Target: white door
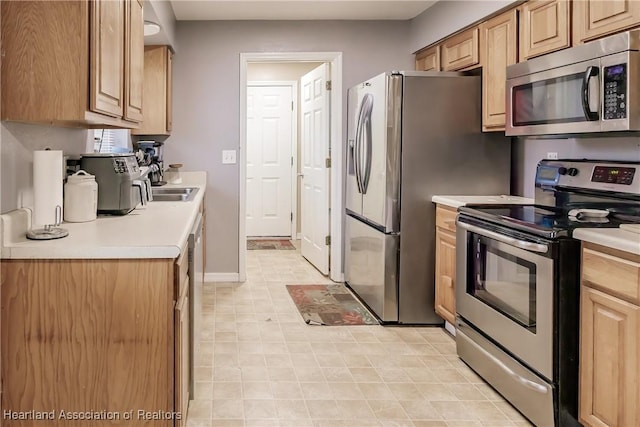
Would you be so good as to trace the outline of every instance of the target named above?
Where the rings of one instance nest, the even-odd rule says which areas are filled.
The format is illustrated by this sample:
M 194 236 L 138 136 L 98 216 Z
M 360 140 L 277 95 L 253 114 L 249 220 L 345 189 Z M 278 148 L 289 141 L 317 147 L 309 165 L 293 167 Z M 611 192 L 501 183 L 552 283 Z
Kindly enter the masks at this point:
M 293 100 L 292 86 L 252 86 L 248 84 L 247 91 L 247 185 L 246 233 L 248 237 L 262 237 L 291 236 L 292 218 L 292 148 L 293 134 L 292 130 Z
M 301 82 L 302 99 L 301 150 L 302 179 L 301 186 L 301 254 L 317 268 L 323 274 L 328 274 L 329 268 L 329 248 L 326 239 L 329 234 L 329 189 L 330 171 L 326 163 L 329 157 L 330 101 L 330 95 L 326 87 L 327 77 L 329 73 L 328 64 L 324 64 L 302 77 Z

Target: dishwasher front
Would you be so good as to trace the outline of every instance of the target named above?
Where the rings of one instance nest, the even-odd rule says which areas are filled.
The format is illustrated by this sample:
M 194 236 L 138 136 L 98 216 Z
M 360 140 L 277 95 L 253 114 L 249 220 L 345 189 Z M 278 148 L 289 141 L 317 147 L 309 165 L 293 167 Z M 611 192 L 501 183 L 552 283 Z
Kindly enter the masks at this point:
M 204 265 L 203 253 L 203 216 L 199 212 L 188 239 L 188 258 L 189 292 L 190 352 L 190 365 L 189 394 L 192 401 L 195 397 L 195 363 L 199 349 L 202 311 L 202 293 L 204 273 L 203 269 Z

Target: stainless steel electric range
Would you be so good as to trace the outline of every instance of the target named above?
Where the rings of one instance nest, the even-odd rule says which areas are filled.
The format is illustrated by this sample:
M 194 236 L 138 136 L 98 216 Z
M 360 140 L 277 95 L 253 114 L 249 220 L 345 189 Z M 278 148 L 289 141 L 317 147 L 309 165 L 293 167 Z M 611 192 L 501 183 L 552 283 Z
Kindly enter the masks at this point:
M 580 242 L 571 237 L 577 227 L 617 227 L 622 223 L 640 222 L 640 163 L 576 160 L 544 160 L 537 164 L 534 205 L 460 207 L 457 225 L 457 269 L 458 285 L 456 289 L 457 324 L 456 343 L 459 356 L 531 421 L 539 426 L 578 425 L 578 375 L 580 276 Z

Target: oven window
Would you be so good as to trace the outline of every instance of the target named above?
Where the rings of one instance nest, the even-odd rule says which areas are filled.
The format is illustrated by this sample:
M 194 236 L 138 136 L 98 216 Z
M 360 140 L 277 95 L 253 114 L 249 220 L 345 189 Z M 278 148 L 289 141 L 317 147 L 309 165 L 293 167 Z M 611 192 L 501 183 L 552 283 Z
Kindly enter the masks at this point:
M 480 236 L 474 235 L 473 240 L 474 255 L 473 280 L 469 281 L 469 287 L 468 292 L 476 298 L 535 333 L 536 321 L 536 265 L 526 260 L 517 257 L 500 249 L 500 244 L 492 240 Z
M 514 125 L 519 126 L 587 121 L 582 104 L 582 84 L 584 76 L 584 72 L 517 86 L 513 88 L 512 116 Z

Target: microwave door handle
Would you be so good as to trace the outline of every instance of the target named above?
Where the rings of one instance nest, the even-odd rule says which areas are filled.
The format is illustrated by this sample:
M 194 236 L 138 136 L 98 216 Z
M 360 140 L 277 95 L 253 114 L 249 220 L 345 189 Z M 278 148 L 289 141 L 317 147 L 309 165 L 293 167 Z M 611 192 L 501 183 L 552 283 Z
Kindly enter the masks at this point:
M 589 104 L 590 96 L 589 83 L 591 78 L 599 76 L 599 67 L 593 66 L 589 66 L 585 72 L 582 84 L 582 106 L 586 117 L 588 121 L 595 121 L 599 119 L 598 111 L 592 111 Z
M 462 228 L 476 234 L 522 249 L 527 251 L 541 253 L 547 253 L 549 249 L 548 245 L 539 243 L 529 242 L 510 237 L 496 232 L 484 229 L 480 227 L 469 224 L 459 221 L 457 221 L 457 225 Z

